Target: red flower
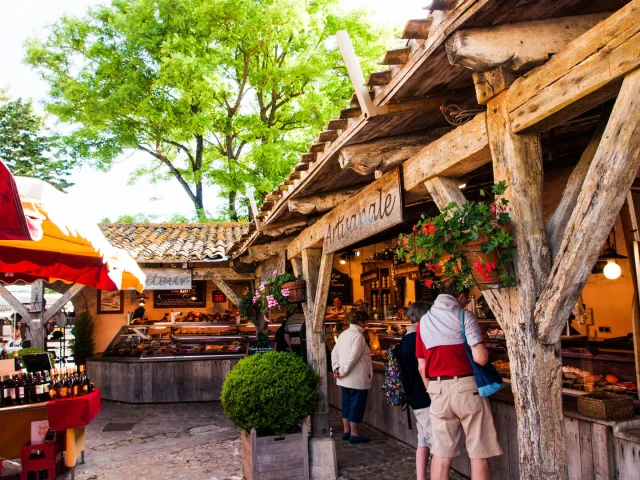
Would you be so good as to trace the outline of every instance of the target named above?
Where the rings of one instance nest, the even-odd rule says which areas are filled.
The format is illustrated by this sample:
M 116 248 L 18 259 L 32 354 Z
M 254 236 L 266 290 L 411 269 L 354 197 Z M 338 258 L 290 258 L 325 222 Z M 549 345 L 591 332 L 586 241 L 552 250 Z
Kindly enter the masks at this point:
M 435 227 L 433 222 L 428 222 L 427 226 L 425 227 L 426 229 L 426 233 L 435 233 L 437 230 L 437 228 Z
M 431 263 L 429 263 L 427 269 L 428 267 L 428 270 L 435 273 L 437 264 Z
M 480 260 L 477 260 L 472 267 L 477 273 L 482 274 L 484 271 L 482 264 Z
M 433 280 L 427 279 L 424 282 L 425 286 L 428 288 L 432 288 L 433 286 Z
M 497 209 L 496 205 L 494 204 L 492 204 L 491 209 L 491 213 L 494 214 L 496 213 Z
M 403 239 L 403 244 L 404 248 L 407 248 L 408 246 L 408 239 L 409 238 L 405 237 Z
M 418 229 L 415 225 L 413 228 L 413 232 L 414 234 L 418 233 Z
M 428 230 L 428 228 L 425 224 L 423 227 L 423 234 L 426 235 L 429 233 Z
M 484 280 L 488 280 L 489 278 L 489 273 L 484 273 Z

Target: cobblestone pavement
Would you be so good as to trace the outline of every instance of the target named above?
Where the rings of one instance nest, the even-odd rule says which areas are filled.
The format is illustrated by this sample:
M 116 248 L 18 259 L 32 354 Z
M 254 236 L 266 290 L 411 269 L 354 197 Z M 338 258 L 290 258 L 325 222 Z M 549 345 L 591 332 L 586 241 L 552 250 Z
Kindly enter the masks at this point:
M 76 466 L 75 478 L 79 480 L 147 480 L 163 479 L 216 480 L 242 480 L 242 456 L 239 432 L 224 415 L 221 404 L 217 402 L 207 403 L 152 405 L 128 405 L 103 401 L 102 411 L 86 430 L 85 464 Z M 367 425 L 361 426 L 361 434 L 372 438 L 369 444 L 351 445 L 341 439 L 342 430 L 339 410 L 332 409 L 331 422 L 337 449 L 340 480 L 366 480 L 388 478 L 407 480 L 415 478 L 415 449 L 398 441 Z M 18 471 L 6 462 L 3 477 Z M 62 479 L 67 480 L 72 477 L 68 472 Z

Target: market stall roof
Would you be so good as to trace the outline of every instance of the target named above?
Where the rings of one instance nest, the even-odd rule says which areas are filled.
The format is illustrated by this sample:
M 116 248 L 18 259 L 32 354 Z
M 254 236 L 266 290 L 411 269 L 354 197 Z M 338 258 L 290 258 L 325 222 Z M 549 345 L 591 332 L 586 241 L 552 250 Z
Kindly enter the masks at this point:
M 106 223 L 98 225 L 111 244 L 124 250 L 139 263 L 161 261 L 165 262 L 206 261 L 225 259 L 228 251 L 248 229 L 249 224 L 245 222 L 213 222 L 209 223 Z
M 0 281 L 9 284 L 19 281 L 30 283 L 38 279 L 52 282 L 59 280 L 69 283 L 76 283 L 105 290 L 132 289 L 142 290 L 145 282 L 145 277 L 135 261 L 123 250 L 113 247 L 106 239 L 96 224 L 88 222 L 64 194 L 45 182 L 37 179 L 11 176 L 5 164 L 0 161 L 0 198 L 2 202 L 2 221 L 0 225 Z
M 367 185 L 375 179 L 373 169 L 365 174 L 350 168 L 341 161 L 341 152 L 346 147 L 382 139 L 399 138 L 418 132 L 433 131 L 448 124 L 442 109 L 446 104 L 473 113 L 485 109 L 477 104 L 471 70 L 450 64 L 445 46 L 446 40 L 457 30 L 563 17 L 616 10 L 626 4 L 629 0 L 613 0 L 606 2 L 593 2 L 589 0 L 540 0 L 533 2 L 523 2 L 476 0 L 444 0 L 433 3 L 422 19 L 408 20 L 401 38 L 406 39 L 405 47 L 389 49 L 380 63 L 386 70 L 372 73 L 367 81 L 373 104 L 382 113 L 369 117 L 362 110 L 354 94 L 348 105 L 318 136 L 283 183 L 266 198 L 259 211 L 260 230 L 302 222 L 299 230 L 322 211 L 306 214 L 293 207 L 291 201 L 302 200 L 315 201 L 318 196 L 348 191 L 355 195 L 358 186 Z M 259 231 L 244 236 L 231 253 L 235 256 L 241 255 L 249 245 L 271 241 L 263 232 Z M 406 203 L 429 200 L 426 189 L 407 198 Z

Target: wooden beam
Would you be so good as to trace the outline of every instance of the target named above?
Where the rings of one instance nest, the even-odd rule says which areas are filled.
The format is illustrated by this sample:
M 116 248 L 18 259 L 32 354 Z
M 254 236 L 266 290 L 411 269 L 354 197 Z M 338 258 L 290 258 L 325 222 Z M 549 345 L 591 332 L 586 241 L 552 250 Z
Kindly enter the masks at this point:
M 339 160 L 341 168 L 348 168 L 363 176 L 373 174 L 375 170 L 388 171 L 400 164 L 421 150 L 427 145 L 450 131 L 451 127 L 443 127 L 420 133 L 386 138 L 358 144 L 346 146 L 340 151 Z
M 491 153 L 488 146 L 488 140 L 486 132 L 486 113 L 480 113 L 474 119 L 436 140 L 414 155 L 403 164 L 404 187 L 407 192 L 423 186 L 424 181 L 436 176 L 458 177 L 466 174 L 491 161 Z
M 446 42 L 446 51 L 451 64 L 464 67 L 479 72 L 495 69 L 502 66 L 514 71 L 528 70 L 542 64 L 566 47 L 569 43 L 609 16 L 610 12 L 587 15 L 550 19 L 478 28 L 456 30 Z
M 309 169 L 309 164 L 307 163 L 300 163 L 295 166 L 295 171 L 301 172 L 304 171 L 308 171 Z
M 361 188 L 357 187 L 343 190 L 330 192 L 323 194 L 295 198 L 287 202 L 289 211 L 294 211 L 306 215 L 314 213 L 318 213 L 328 211 L 340 204 L 346 201 L 352 196 L 358 192 Z
M 323 153 L 326 147 L 326 142 L 318 142 L 320 143 L 315 143 L 311 145 L 310 149 L 310 153 Z
M 276 202 L 280 199 L 282 195 L 278 193 L 271 193 L 265 197 L 265 199 L 267 202 L 271 202 L 275 203 Z
M 541 339 L 546 343 L 552 343 L 558 340 L 566 321 L 596 262 L 640 166 L 640 99 L 638 95 L 640 88 L 640 69 L 625 78 L 599 146 L 588 172 L 574 210 L 566 228 L 563 240 L 554 263 L 547 286 L 541 296 L 536 314 Z
M 315 162 L 317 155 L 316 153 L 306 153 L 301 156 L 301 162 L 306 163 L 311 163 Z
M 485 72 L 473 72 L 472 75 L 476 91 L 476 96 L 479 104 L 484 105 L 501 93 L 509 88 L 517 78 L 517 75 L 501 67 L 496 69 Z
M 328 387 L 326 361 L 326 344 L 324 328 L 314 331 L 314 318 L 326 309 L 326 297 L 323 302 L 322 295 L 324 291 L 324 283 L 326 283 L 326 270 L 328 261 L 333 261 L 333 255 L 324 256 L 320 249 L 305 249 L 302 253 L 302 266 L 303 276 L 306 282 L 307 304 L 306 328 L 307 336 L 307 360 L 320 377 L 319 391 L 321 395 L 321 399 L 312 417 L 312 431 L 314 435 L 323 436 L 330 436 L 329 419 Z
M 290 173 L 288 177 L 291 180 L 297 180 L 301 178 L 301 172 L 297 171 L 293 171 L 295 172 Z
M 321 260 L 318 276 L 317 288 L 315 298 L 315 303 L 313 313 L 313 333 L 317 334 L 324 331 L 324 321 L 328 299 L 329 291 L 331 280 L 331 274 L 333 266 L 334 253 L 323 254 Z
M 429 31 L 432 23 L 432 18 L 426 18 L 424 19 L 418 19 L 410 20 L 405 24 L 401 39 L 408 39 L 406 40 L 415 39 L 427 39 L 429 35 Z
M 248 252 L 250 257 L 259 262 L 283 253 L 292 239 L 291 236 L 277 241 L 251 246 L 248 247 Z
M 335 119 L 329 120 L 328 129 L 339 130 L 343 131 L 347 129 L 348 125 L 348 120 L 339 118 Z
M 361 116 L 362 115 L 362 111 L 360 107 L 349 107 L 351 108 L 346 108 L 341 110 L 340 113 L 340 118 L 345 120 L 348 119 L 357 118 Z
M 381 62 L 379 62 L 383 65 L 401 65 L 405 64 L 408 60 L 411 53 L 411 47 L 400 48 L 391 50 L 387 50 Z
M 12 293 L 6 289 L 4 285 L 0 284 L 0 296 L 19 314 L 24 318 L 29 318 L 29 313 L 27 310 L 18 299 L 14 297 Z
M 622 79 L 640 65 L 640 21 L 640 0 L 634 0 L 575 40 L 546 63 L 517 80 L 509 90 L 508 97 L 509 109 L 514 132 L 535 131 L 544 131 L 575 117 L 614 97 L 619 90 Z
M 320 133 L 318 138 L 319 142 L 329 142 L 333 141 L 339 137 L 338 132 L 335 130 L 327 130 Z
M 441 211 L 446 206 L 450 203 L 454 202 L 461 206 L 467 202 L 466 198 L 458 186 L 458 183 L 455 179 L 446 177 L 434 177 L 424 182 L 433 200 Z
M 360 107 L 362 108 L 367 118 L 375 116 L 376 114 L 375 108 L 371 99 L 364 81 L 364 77 L 347 31 L 341 30 L 336 33 L 336 39 L 351 81 L 358 99 Z
M 85 287 L 84 285 L 78 283 L 74 283 L 51 307 L 47 308 L 43 315 L 43 323 L 47 323 L 49 319 L 56 315 L 71 299 Z
M 237 293 L 222 279 L 219 279 L 214 282 L 220 290 L 226 295 L 233 305 L 239 305 L 240 299 Z
M 247 194 L 250 204 L 251 211 L 257 228 L 258 227 L 259 229 L 260 223 L 259 217 L 260 219 L 259 213 L 253 192 L 253 191 L 248 189 Z
M 376 72 L 372 72 L 369 77 L 366 84 L 368 87 L 372 87 L 385 86 L 391 81 L 392 77 L 392 72 L 389 68 L 388 70 Z
M 283 227 L 298 226 L 301 224 L 307 224 L 307 217 L 297 217 L 295 218 L 286 220 L 278 222 L 274 222 L 263 226 L 261 232 L 265 233 L 271 230 L 275 230 L 283 228 Z
M 218 280 L 235 281 L 249 281 L 255 279 L 255 273 L 240 273 L 231 268 L 194 268 L 192 271 L 192 280 L 209 280 L 214 281 Z
M 589 169 L 603 136 L 607 123 L 609 111 L 603 113 L 599 124 L 589 144 L 581 156 L 579 161 L 568 180 L 560 202 L 548 222 L 546 226 L 552 258 L 555 259 L 563 241 L 565 231 L 575 207 Z

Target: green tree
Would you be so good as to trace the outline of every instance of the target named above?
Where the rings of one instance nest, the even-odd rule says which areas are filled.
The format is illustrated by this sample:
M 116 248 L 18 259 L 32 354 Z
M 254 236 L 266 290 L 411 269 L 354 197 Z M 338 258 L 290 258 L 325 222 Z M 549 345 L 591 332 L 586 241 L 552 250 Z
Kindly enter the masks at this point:
M 62 190 L 74 185 L 66 179 L 74 166 L 72 159 L 67 157 L 61 147 L 58 137 L 45 128 L 43 119 L 34 113 L 31 102 L 19 98 L 15 100 L 9 100 L 1 89 L 0 92 L 0 158 L 14 175 L 31 177 L 43 180 Z
M 371 26 L 361 12 L 340 13 L 336 0 L 112 0 L 111 6 L 93 9 L 82 19 L 65 17 L 57 21 L 46 41 L 28 41 L 27 62 L 38 69 L 50 86 L 50 100 L 46 109 L 75 128 L 66 140 L 77 158 L 91 158 L 99 168 L 107 169 L 116 157 L 133 148 L 149 153 L 151 162 L 141 166 L 135 174 L 155 181 L 178 180 L 193 203 L 199 218 L 204 221 L 203 184 L 216 183 L 227 200 L 228 217 L 238 219 L 238 199 L 250 186 L 261 196 L 274 188 L 288 172 L 318 130 L 340 107 L 352 89 L 332 37 L 340 28 L 349 31 L 365 69 L 370 70 L 383 51 L 384 32 Z

